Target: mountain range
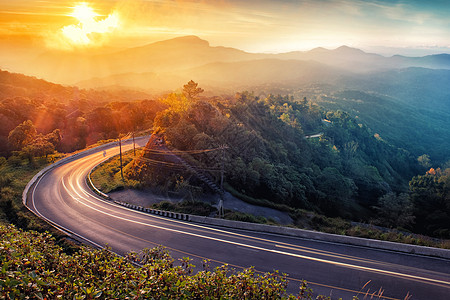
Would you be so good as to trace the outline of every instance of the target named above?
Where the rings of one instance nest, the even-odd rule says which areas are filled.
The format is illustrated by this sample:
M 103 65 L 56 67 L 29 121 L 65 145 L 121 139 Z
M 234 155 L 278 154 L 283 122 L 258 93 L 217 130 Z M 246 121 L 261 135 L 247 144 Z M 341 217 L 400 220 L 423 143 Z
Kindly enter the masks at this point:
M 444 54 L 415 57 L 396 56 L 386 57 L 343 46 L 333 50 L 318 48 L 304 52 L 300 51 L 276 54 L 248 53 L 237 49 L 222 47 L 213 47 L 206 41 L 194 36 L 187 36 L 120 51 L 109 51 L 103 54 L 93 53 L 48 52 L 29 62 L 28 75 L 33 75 L 59 84 L 113 91 L 114 96 L 121 90 L 123 97 L 128 98 L 151 94 L 157 95 L 178 89 L 191 79 L 198 82 L 200 86 L 214 95 L 229 94 L 245 90 L 252 91 L 261 98 L 270 93 L 274 94 L 293 95 L 301 100 L 304 96 L 326 109 L 341 109 L 351 113 L 387 141 L 418 155 L 429 153 L 434 160 L 442 163 L 450 159 L 448 152 L 450 145 L 450 72 L 450 54 Z M 1 85 L 8 96 L 15 90 L 25 97 L 29 92 L 27 87 L 10 84 L 2 79 Z
M 361 50 L 344 46 L 331 50 L 317 48 L 310 51 L 299 51 L 277 54 L 250 53 L 232 48 L 211 46 L 208 42 L 195 36 L 186 36 L 110 53 L 97 54 L 49 51 L 29 62 L 33 67 L 30 74 L 57 83 L 75 85 L 86 88 L 129 87 L 158 92 L 175 89 L 188 80 L 192 79 L 212 88 L 224 88 L 225 83 L 230 91 L 239 87 L 249 87 L 280 82 L 291 85 L 308 84 L 316 82 L 334 83 L 340 78 L 354 74 L 364 74 L 382 71 L 412 67 L 435 69 L 450 69 L 450 55 L 446 54 L 412 57 L 398 56 L 386 57 L 376 54 L 366 53 Z

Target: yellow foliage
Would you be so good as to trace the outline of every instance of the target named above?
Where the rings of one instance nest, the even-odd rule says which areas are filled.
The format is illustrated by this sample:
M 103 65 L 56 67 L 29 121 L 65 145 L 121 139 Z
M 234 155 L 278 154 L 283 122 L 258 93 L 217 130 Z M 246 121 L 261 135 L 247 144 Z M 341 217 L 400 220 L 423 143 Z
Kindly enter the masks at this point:
M 175 112 L 183 112 L 187 111 L 191 103 L 190 102 L 186 97 L 186 96 L 182 94 L 170 93 L 166 98 L 162 99 L 160 99 L 161 102 L 169 106 L 170 110 L 174 111 Z

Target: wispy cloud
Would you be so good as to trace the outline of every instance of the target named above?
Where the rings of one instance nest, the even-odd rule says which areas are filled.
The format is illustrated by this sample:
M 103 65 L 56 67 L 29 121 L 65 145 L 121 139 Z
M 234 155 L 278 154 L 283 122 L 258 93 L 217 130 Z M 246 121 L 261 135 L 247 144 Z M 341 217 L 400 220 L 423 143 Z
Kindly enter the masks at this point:
M 15 15 L 37 16 L 63 16 L 66 15 L 62 13 L 58 13 L 52 12 L 54 13 L 45 12 L 27 11 L 8 11 L 2 10 L 1 12 L 0 10 L 0 14 Z
M 389 4 L 391 3 L 368 2 L 366 4 L 368 13 L 373 13 L 381 19 L 386 19 L 403 22 L 419 24 L 420 25 L 425 23 L 425 22 L 433 17 L 432 12 L 420 11 L 415 7 L 404 3 L 397 3 Z

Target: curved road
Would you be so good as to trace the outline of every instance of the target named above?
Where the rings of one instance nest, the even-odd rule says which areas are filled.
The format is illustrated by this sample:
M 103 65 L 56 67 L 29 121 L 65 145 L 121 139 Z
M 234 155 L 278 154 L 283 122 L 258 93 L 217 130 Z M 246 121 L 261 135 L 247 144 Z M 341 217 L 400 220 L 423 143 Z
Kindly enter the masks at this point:
M 89 189 L 85 179 L 89 171 L 100 162 L 118 153 L 118 145 L 110 145 L 105 154 L 102 149 L 90 154 L 83 154 L 47 172 L 30 190 L 27 200 L 27 206 L 38 215 L 63 230 L 100 247 L 109 246 L 115 253 L 122 254 L 131 251 L 138 251 L 161 244 L 167 247 L 175 258 L 189 256 L 195 265 L 200 266 L 203 259 L 210 259 L 212 266 L 227 263 L 232 267 L 239 268 L 254 266 L 256 270 L 264 272 L 275 270 L 289 274 L 290 283 L 289 292 L 297 293 L 300 280 L 305 279 L 316 293 L 348 299 L 359 293 L 359 299 L 363 299 L 366 292 L 370 294 L 383 290 L 383 296 L 372 299 L 402 299 L 411 294 L 413 299 L 427 299 L 442 300 L 450 298 L 450 260 L 323 242 L 283 236 L 227 229 L 175 220 L 131 210 L 101 199 Z M 124 141 L 123 150 L 132 149 L 131 141 Z M 143 145 L 147 141 L 141 139 L 139 143 Z

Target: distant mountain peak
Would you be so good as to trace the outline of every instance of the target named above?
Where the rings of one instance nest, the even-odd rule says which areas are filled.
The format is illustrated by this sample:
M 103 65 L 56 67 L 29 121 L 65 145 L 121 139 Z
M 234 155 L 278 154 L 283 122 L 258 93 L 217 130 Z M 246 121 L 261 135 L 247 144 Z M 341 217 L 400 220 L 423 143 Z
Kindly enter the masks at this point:
M 202 39 L 197 36 L 193 35 L 187 35 L 189 36 L 185 36 L 177 37 L 172 39 L 160 41 L 155 43 L 156 44 L 180 44 L 197 45 L 208 46 L 210 45 L 208 41 Z
M 359 49 L 350 47 L 345 45 L 342 45 L 334 50 L 334 51 L 344 53 L 365 53 L 365 52 Z
M 429 55 L 430 57 L 437 58 L 449 59 L 450 58 L 450 54 L 444 53 L 440 53 L 442 54 L 435 54 Z
M 308 52 L 314 52 L 312 53 L 317 52 L 326 52 L 331 51 L 327 49 L 322 47 L 317 47 L 313 49 Z
M 159 51 L 166 55 L 170 53 L 175 49 L 190 48 L 194 47 L 197 48 L 209 48 L 210 46 L 209 42 L 198 37 L 193 35 L 177 37 L 171 39 L 154 42 L 143 46 L 133 48 L 129 48 L 123 51 L 115 53 L 116 57 L 116 60 L 128 55 L 135 57 L 140 56 L 145 57 L 148 51 Z M 119 73 L 124 73 L 123 71 Z
M 353 48 L 349 46 L 345 45 L 341 45 L 340 47 L 336 48 L 336 50 L 343 50 L 348 49 L 346 50 L 351 49 L 355 49 L 357 48 Z

